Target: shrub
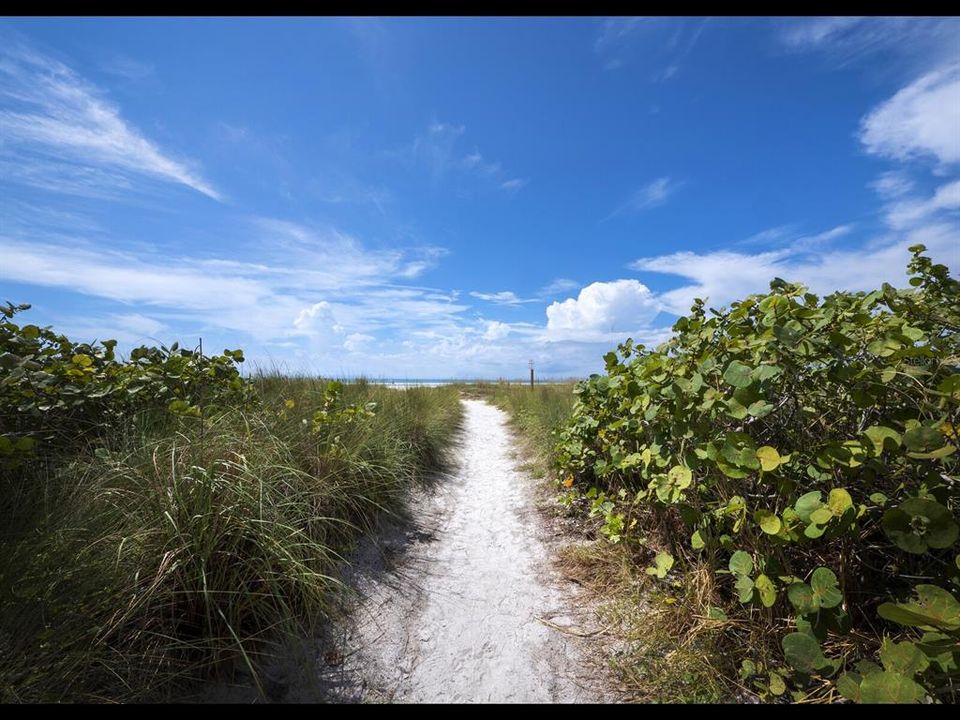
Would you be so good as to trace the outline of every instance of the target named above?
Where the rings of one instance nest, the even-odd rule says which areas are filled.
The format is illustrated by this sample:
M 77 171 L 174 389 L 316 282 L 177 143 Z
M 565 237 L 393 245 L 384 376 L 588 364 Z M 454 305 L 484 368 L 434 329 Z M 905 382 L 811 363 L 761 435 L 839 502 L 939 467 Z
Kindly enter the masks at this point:
M 639 532 L 659 528 L 664 547 L 650 573 L 660 577 L 694 562 L 706 562 L 741 617 L 765 627 L 767 636 L 779 636 L 784 663 L 754 683 L 763 694 L 782 695 L 787 677 L 798 695 L 839 693 L 855 701 L 955 699 L 960 658 L 960 559 L 957 555 L 959 487 L 957 483 L 960 388 L 960 284 L 915 246 L 909 268 L 911 289 L 897 290 L 887 284 L 872 293 L 837 292 L 822 299 L 796 284 L 774 279 L 767 294 L 753 295 L 722 311 L 708 310 L 700 299 L 675 324 L 673 338 L 653 351 L 627 341 L 605 356 L 606 372 L 579 384 L 576 404 L 556 450 L 557 468 L 568 484 L 576 478 L 568 497 L 591 496 L 593 509 L 606 517 L 605 531 L 612 541 L 639 542 Z

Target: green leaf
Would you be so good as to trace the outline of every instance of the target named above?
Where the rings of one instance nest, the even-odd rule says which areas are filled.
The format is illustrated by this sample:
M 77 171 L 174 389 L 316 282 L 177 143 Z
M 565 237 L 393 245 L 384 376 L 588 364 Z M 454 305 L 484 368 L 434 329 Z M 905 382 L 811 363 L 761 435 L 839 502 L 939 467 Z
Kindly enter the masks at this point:
M 842 595 L 839 590 L 837 577 L 830 569 L 823 567 L 816 568 L 811 577 L 810 584 L 817 607 L 826 608 L 831 608 L 839 605 L 842 600 Z
M 819 607 L 810 586 L 802 582 L 798 582 L 790 585 L 787 590 L 788 599 L 801 615 L 807 615 L 815 612 Z
M 778 697 L 784 694 L 786 687 L 783 677 L 778 673 L 770 671 L 769 676 L 769 687 L 771 694 Z
M 688 488 L 692 482 L 692 474 L 689 468 L 679 465 L 673 467 L 668 473 L 668 479 L 672 485 L 681 490 Z
M 781 457 L 778 451 L 774 448 L 770 446 L 762 446 L 755 451 L 756 457 L 760 463 L 761 467 L 766 473 L 777 469 L 781 463 Z
M 900 446 L 901 440 L 901 435 L 888 427 L 882 426 L 872 426 L 866 429 L 864 433 L 872 445 L 874 450 L 874 455 L 879 455 L 885 450 L 895 450 Z
M 891 704 L 918 703 L 924 698 L 926 694 L 923 688 L 911 679 L 895 672 L 885 671 L 866 675 L 860 684 L 861 702 L 865 704 Z
M 730 558 L 728 566 L 731 572 L 737 575 L 742 575 L 746 576 L 751 574 L 753 570 L 753 562 L 751 556 L 743 550 L 737 550 Z
M 836 686 L 839 693 L 845 698 L 857 703 L 861 702 L 860 684 L 862 680 L 862 676 L 854 672 L 847 672 L 840 676 L 836 682 Z
M 755 585 L 754 581 L 747 575 L 738 575 L 735 583 L 735 587 L 738 592 L 738 597 L 741 603 L 747 603 L 751 602 L 754 593 Z
M 799 517 L 805 522 L 810 522 L 811 514 L 822 506 L 821 498 L 823 494 L 819 491 L 811 491 L 801 496 L 795 503 L 794 507 Z
M 782 523 L 779 517 L 775 514 L 765 510 L 757 510 L 754 515 L 755 520 L 763 532 L 769 535 L 777 535 L 780 531 L 782 527 Z
M 849 509 L 853 507 L 852 499 L 849 493 L 843 488 L 833 488 L 829 494 L 827 504 L 833 515 L 837 517 L 841 516 Z
M 719 607 L 712 606 L 708 608 L 707 615 L 709 619 L 724 621 L 728 620 L 727 614 Z
M 777 595 L 775 586 L 770 578 L 764 574 L 760 574 L 757 578 L 754 584 L 760 598 L 762 604 L 766 607 L 771 607 L 775 604 Z
M 960 528 L 947 508 L 934 500 L 926 498 L 909 498 L 898 507 L 887 510 L 880 521 L 886 535 L 901 549 L 913 554 L 923 554 L 930 548 L 940 549 L 952 546 L 960 535 Z
M 691 537 L 691 545 L 696 551 L 705 547 L 705 542 L 702 535 L 699 530 L 693 533 Z
M 946 445 L 936 450 L 929 452 L 908 452 L 907 455 L 912 458 L 916 459 L 939 460 L 953 455 L 958 449 L 952 445 Z
M 880 492 L 875 492 L 870 495 L 869 498 L 873 503 L 881 507 L 885 505 L 890 499 L 884 494 Z
M 926 670 L 929 666 L 929 662 L 919 648 L 911 642 L 895 642 L 885 637 L 880 652 L 880 657 L 884 668 L 889 671 L 895 671 L 907 677 L 912 677 Z
M 814 637 L 805 633 L 795 632 L 786 635 L 781 642 L 786 660 L 798 672 L 809 675 L 815 670 L 827 667 L 831 665 L 830 661 L 825 658 L 818 643 Z
M 937 586 L 926 584 L 919 584 L 914 589 L 917 595 L 915 600 L 902 604 L 884 603 L 879 606 L 877 612 L 882 618 L 904 626 L 931 627 L 952 631 L 960 629 L 960 605 L 951 593 Z
M 829 522 L 833 518 L 833 514 L 828 507 L 821 507 L 810 514 L 810 522 L 820 525 L 823 525 Z
M 658 552 L 654 561 L 656 565 L 646 568 L 645 572 L 649 575 L 654 576 L 661 579 L 665 577 L 674 564 L 674 557 L 668 553 L 662 552 Z
M 723 375 L 723 379 L 729 384 L 738 388 L 743 388 L 749 386 L 752 382 L 751 374 L 752 368 L 738 361 L 734 360 L 728 366 Z
M 775 365 L 760 365 L 752 370 L 751 374 L 752 380 L 765 381 L 774 378 L 782 373 L 782 368 Z
M 924 426 L 920 426 L 906 431 L 903 436 L 903 443 L 910 451 L 922 453 L 930 452 L 940 448 L 944 445 L 944 438 L 938 429 Z

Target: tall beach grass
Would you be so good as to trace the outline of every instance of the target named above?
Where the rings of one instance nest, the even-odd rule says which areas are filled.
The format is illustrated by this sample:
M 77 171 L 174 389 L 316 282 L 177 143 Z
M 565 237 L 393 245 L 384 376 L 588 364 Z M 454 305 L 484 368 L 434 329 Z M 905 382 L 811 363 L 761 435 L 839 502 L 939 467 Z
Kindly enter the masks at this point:
M 169 697 L 212 677 L 226 677 L 239 668 L 259 683 L 260 671 L 286 639 L 311 633 L 328 618 L 339 565 L 357 538 L 374 530 L 383 514 L 400 511 L 410 488 L 442 465 L 460 418 L 458 392 L 452 388 L 394 390 L 358 381 L 342 388 L 345 404 L 376 403 L 375 414 L 358 423 L 337 418 L 316 430 L 312 415 L 323 403 L 326 381 L 264 374 L 253 378 L 258 402 L 222 410 L 202 419 L 153 414 L 137 416 L 122 428 L 66 455 L 47 457 L 0 473 L 0 604 L 0 700 L 7 702 L 64 701 L 127 701 Z

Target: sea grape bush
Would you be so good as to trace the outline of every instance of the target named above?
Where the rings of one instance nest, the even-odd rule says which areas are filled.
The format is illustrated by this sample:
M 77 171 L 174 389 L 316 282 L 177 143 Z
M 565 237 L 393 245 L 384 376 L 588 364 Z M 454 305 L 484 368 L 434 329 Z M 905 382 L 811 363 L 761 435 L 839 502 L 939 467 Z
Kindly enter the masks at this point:
M 140 347 L 133 349 L 127 362 L 117 360 L 114 339 L 92 344 L 74 342 L 46 327 L 14 322 L 15 316 L 31 306 L 7 304 L 0 307 L 0 460 L 9 463 L 43 449 L 77 442 L 90 435 L 115 430 L 131 413 L 156 411 L 188 417 L 200 417 L 201 409 L 247 403 L 252 398 L 250 385 L 240 376 L 239 365 L 244 360 L 242 350 L 225 350 L 221 355 L 207 356 L 174 344 L 170 347 Z
M 627 341 L 605 356 L 606 373 L 580 383 L 572 416 L 559 436 L 556 460 L 568 499 L 587 495 L 606 517 L 605 531 L 612 541 L 638 542 L 656 526 L 669 553 L 660 553 L 649 574 L 662 578 L 673 565 L 705 562 L 742 616 L 781 634 L 780 649 L 786 665 L 753 682 L 767 696 L 786 693 L 785 676 L 796 695 L 836 693 L 856 702 L 956 700 L 960 669 L 960 558 L 958 551 L 960 388 L 960 284 L 919 245 L 911 248 L 910 288 L 898 290 L 887 284 L 873 292 L 837 292 L 822 299 L 799 285 L 774 279 L 767 294 L 753 295 L 720 312 L 699 301 L 675 323 L 673 338 L 653 351 Z

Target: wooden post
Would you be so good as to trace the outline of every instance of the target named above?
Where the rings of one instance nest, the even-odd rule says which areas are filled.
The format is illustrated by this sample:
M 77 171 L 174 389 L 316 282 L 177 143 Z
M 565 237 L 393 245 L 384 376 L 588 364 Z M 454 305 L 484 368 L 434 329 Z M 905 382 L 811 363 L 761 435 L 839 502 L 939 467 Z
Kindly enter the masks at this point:
M 534 363 L 532 359 L 529 361 L 530 377 L 530 384 L 531 388 L 534 388 Z

